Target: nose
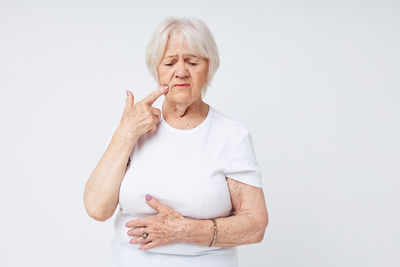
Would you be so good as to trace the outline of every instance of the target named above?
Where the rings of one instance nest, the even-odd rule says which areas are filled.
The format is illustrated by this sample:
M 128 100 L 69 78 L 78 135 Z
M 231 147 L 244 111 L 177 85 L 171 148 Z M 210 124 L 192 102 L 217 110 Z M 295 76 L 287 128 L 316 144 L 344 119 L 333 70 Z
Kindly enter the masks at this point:
M 182 77 L 184 78 L 188 76 L 189 74 L 189 73 L 186 67 L 184 62 L 177 62 L 175 74 L 176 79 L 177 78 L 182 78 Z

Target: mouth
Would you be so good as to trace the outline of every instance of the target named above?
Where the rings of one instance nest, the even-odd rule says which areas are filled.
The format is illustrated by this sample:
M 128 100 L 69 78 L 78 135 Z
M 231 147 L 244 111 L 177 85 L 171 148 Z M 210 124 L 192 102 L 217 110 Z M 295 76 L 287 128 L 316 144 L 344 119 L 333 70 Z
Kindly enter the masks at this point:
M 188 83 L 183 83 L 181 84 L 175 84 L 174 87 L 187 87 L 191 85 Z

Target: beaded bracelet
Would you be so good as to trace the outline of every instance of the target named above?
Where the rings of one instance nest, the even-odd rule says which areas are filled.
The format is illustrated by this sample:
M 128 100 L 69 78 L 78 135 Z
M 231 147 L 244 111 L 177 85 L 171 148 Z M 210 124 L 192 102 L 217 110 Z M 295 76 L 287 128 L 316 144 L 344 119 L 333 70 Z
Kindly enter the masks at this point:
M 215 219 L 210 219 L 213 221 L 214 225 L 214 234 L 213 239 L 210 245 L 208 246 L 211 247 L 215 244 L 215 243 L 218 231 L 218 230 L 217 226 L 216 221 Z

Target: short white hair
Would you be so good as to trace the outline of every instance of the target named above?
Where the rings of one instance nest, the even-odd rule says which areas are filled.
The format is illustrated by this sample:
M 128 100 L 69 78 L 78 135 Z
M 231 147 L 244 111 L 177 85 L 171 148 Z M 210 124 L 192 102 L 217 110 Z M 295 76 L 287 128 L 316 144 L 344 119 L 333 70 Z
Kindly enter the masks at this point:
M 195 18 L 188 18 L 166 17 L 155 30 L 149 43 L 146 48 L 146 63 L 149 70 L 154 79 L 158 82 L 159 78 L 157 68 L 162 60 L 170 36 L 176 33 L 179 33 L 181 45 L 184 39 L 190 50 L 193 55 L 205 58 L 208 60 L 208 71 L 207 80 L 201 92 L 203 98 L 206 93 L 207 89 L 210 85 L 215 73 L 219 66 L 219 54 L 217 46 L 211 31 L 205 23 L 199 19 Z

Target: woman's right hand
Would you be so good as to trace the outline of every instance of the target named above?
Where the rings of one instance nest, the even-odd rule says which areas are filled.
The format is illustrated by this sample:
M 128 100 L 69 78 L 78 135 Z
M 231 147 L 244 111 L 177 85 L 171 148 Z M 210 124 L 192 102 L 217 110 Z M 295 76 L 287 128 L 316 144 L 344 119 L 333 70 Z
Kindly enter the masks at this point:
M 157 108 L 152 107 L 152 104 L 162 95 L 168 92 L 168 86 L 163 85 L 143 99 L 135 104 L 134 99 L 133 93 L 127 89 L 127 96 L 125 108 L 123 112 L 122 117 L 120 123 L 120 127 L 126 131 L 127 131 L 130 136 L 136 136 L 138 139 L 141 135 L 155 131 L 159 122 L 161 118 L 161 110 Z

